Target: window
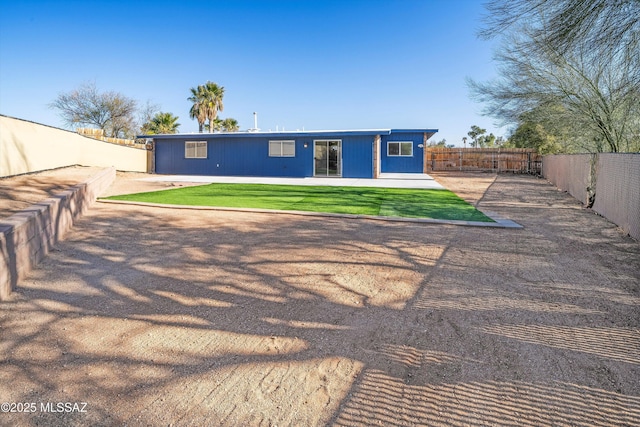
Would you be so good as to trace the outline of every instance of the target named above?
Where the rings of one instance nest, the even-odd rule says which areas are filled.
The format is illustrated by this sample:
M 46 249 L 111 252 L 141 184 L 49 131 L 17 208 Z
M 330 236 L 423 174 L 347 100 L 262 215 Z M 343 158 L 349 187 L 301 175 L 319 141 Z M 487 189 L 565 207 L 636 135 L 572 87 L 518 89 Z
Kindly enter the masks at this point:
M 295 141 L 291 140 L 284 140 L 280 141 L 269 141 L 269 157 L 295 157 Z
M 388 156 L 413 156 L 413 142 L 388 142 Z
M 185 158 L 196 158 L 207 159 L 207 141 L 185 141 Z

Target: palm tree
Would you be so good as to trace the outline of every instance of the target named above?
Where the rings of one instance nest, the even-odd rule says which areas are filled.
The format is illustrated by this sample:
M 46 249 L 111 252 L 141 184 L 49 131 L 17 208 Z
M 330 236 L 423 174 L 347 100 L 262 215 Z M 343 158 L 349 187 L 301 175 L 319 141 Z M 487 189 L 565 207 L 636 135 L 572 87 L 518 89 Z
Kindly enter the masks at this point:
M 216 117 L 213 122 L 213 131 L 232 132 L 237 132 L 239 129 L 239 125 L 237 119 L 229 118 L 223 119 Z M 210 127 L 211 130 L 211 126 Z
M 199 132 L 202 133 L 206 121 L 209 120 L 209 131 L 214 132 L 215 120 L 219 111 L 223 111 L 223 104 L 222 100 L 224 95 L 224 87 L 220 86 L 212 82 L 208 81 L 203 85 L 199 85 L 195 88 L 190 88 L 192 96 L 187 99 L 193 103 L 190 112 L 190 118 L 197 119 L 199 126 Z
M 223 103 L 224 87 L 220 86 L 208 80 L 203 89 L 204 96 L 205 114 L 209 121 L 209 131 L 213 132 L 218 112 L 224 109 Z
M 166 112 L 167 113 L 159 112 L 156 115 L 143 125 L 142 129 L 143 133 L 148 135 L 155 134 L 173 134 L 177 133 L 178 127 L 181 125 L 176 121 L 180 118 L 176 116 L 175 117 L 172 113 Z
M 227 118 L 221 121 L 221 128 L 226 132 L 237 132 L 239 129 L 239 125 L 237 120 L 232 118 Z
M 202 133 L 203 131 L 204 124 L 207 118 L 205 102 L 204 88 L 201 84 L 195 88 L 190 89 L 192 96 L 189 97 L 188 100 L 193 103 L 189 113 L 191 119 L 197 119 L 199 126 L 199 133 Z
M 159 130 L 166 134 L 173 134 L 177 133 L 180 123 L 176 123 L 179 117 L 175 116 L 171 113 L 160 113 L 158 117 Z
M 212 131 L 221 131 L 223 128 L 223 120 L 218 117 L 216 117 L 213 122 L 213 127 L 212 129 L 211 122 L 209 122 L 209 126 L 210 130 L 213 129 Z

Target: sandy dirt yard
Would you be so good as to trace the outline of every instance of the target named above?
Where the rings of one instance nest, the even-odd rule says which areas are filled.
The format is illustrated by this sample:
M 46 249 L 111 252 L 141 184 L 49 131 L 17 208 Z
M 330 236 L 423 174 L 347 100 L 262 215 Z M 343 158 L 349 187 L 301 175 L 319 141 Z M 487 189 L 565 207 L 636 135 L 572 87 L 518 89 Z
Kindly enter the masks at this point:
M 524 229 L 499 229 L 256 213 L 201 211 L 96 203 L 57 247 L 0 307 L 0 401 L 2 405 L 0 425 L 15 426 L 490 426 L 640 426 L 640 244 L 544 180 L 529 176 L 484 174 L 435 176 L 442 184 L 478 206 L 520 223 Z M 108 193 L 140 191 L 157 184 L 136 182 L 137 174 L 120 174 Z

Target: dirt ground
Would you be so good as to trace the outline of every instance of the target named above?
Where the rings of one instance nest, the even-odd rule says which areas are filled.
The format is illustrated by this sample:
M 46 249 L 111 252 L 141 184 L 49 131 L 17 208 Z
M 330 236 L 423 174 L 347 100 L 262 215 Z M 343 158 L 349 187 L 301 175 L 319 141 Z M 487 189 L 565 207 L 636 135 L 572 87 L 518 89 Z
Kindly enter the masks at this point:
M 17 212 L 28 207 L 32 204 L 41 201 L 88 179 L 102 169 L 95 167 L 88 167 L 74 166 L 70 167 L 50 170 L 37 173 L 20 175 L 11 177 L 4 177 L 0 178 L 0 219 L 8 217 Z
M 72 166 L 69 167 L 16 176 L 0 178 L 0 219 L 8 217 L 19 211 L 71 187 L 87 180 L 104 168 L 97 167 Z M 103 196 L 132 193 L 140 191 L 152 191 L 184 186 L 201 185 L 197 183 L 143 182 L 136 181 L 141 178 L 149 177 L 150 175 L 142 173 L 117 171 L 118 178 Z
M 545 181 L 530 176 L 485 174 L 465 175 L 436 175 L 442 184 L 478 206 L 524 225 L 524 229 L 494 229 L 256 213 L 196 211 L 96 203 L 57 247 L 6 302 L 0 303 L 0 402 L 16 402 L 12 409 L 36 409 L 30 413 L 0 413 L 0 425 L 254 426 L 493 426 L 640 426 L 640 244 Z M 137 175 L 120 174 L 109 192 L 140 191 L 153 184 L 131 180 Z

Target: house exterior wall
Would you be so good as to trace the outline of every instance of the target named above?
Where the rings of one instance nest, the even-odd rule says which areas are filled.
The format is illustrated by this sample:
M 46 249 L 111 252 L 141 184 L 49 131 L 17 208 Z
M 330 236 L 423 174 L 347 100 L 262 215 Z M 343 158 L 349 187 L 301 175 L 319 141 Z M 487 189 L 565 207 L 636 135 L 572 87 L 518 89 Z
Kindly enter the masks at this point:
M 437 131 L 405 130 L 383 130 L 296 132 L 287 133 L 201 134 L 159 135 L 154 137 L 154 161 L 156 173 L 170 174 L 240 176 L 313 177 L 315 164 L 314 153 L 315 141 L 341 141 L 341 176 L 347 178 L 377 178 L 380 172 L 422 173 L 424 168 L 424 139 Z M 295 141 L 295 157 L 269 157 L 269 141 Z M 185 145 L 185 141 L 207 141 L 207 158 L 185 158 Z M 388 156 L 387 146 L 389 141 L 412 142 L 413 151 L 412 156 Z
M 380 155 L 381 157 L 381 173 L 422 173 L 424 169 L 424 132 L 408 132 L 396 131 L 388 135 L 383 135 L 381 139 Z M 399 156 L 388 156 L 388 142 L 392 141 L 402 142 L 411 141 L 413 144 L 413 154 L 411 157 Z M 423 145 L 422 149 L 419 145 Z
M 158 139 L 155 143 L 155 172 L 162 174 L 174 174 L 236 176 L 313 177 L 314 154 L 313 149 L 315 140 L 342 140 L 342 176 L 352 178 L 373 178 L 373 154 L 372 150 L 373 136 L 367 135 L 328 137 L 320 135 L 290 136 L 257 137 L 253 136 L 224 138 L 215 137 L 183 135 L 167 139 Z M 295 140 L 295 157 L 269 157 L 269 142 L 273 140 Z M 207 141 L 207 159 L 185 159 L 185 141 Z
M 365 135 L 361 136 L 342 137 L 342 159 L 343 165 L 342 172 L 342 176 L 346 178 L 373 178 L 373 155 L 372 146 L 374 139 L 374 135 Z
M 269 138 L 255 138 L 251 137 L 235 138 L 222 138 L 190 137 L 186 138 L 182 136 L 174 139 L 165 139 L 156 141 L 155 146 L 156 173 L 165 174 L 252 176 L 304 177 L 312 175 L 313 171 L 312 142 L 305 149 L 303 138 L 296 138 L 296 157 L 268 157 L 268 144 Z M 207 159 L 191 159 L 185 158 L 185 141 L 207 141 Z M 273 140 L 281 140 L 285 138 L 273 138 Z

